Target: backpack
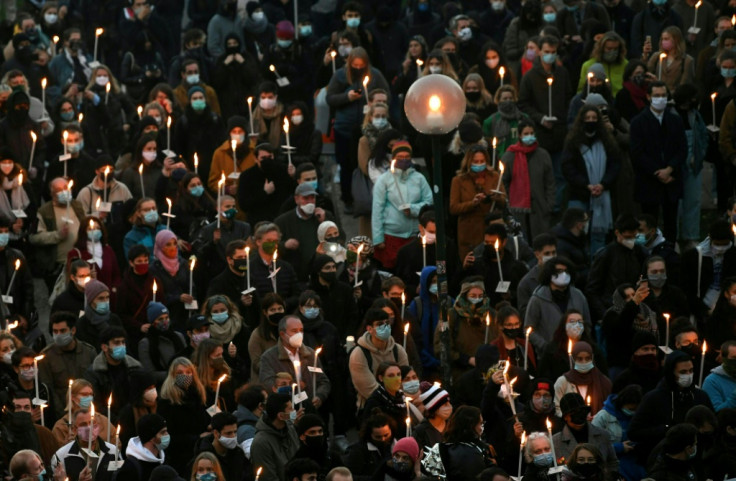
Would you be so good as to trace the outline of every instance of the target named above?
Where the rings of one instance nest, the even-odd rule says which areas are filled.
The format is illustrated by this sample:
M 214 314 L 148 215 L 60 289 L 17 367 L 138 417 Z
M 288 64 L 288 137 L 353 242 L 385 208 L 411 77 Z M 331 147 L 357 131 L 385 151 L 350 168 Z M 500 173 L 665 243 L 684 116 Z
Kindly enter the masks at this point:
M 366 348 L 358 344 L 356 344 L 350 352 L 350 354 L 357 348 L 361 349 L 366 359 L 368 368 L 372 373 L 372 356 L 370 351 Z M 398 362 L 398 346 L 395 342 L 392 352 L 395 362 Z

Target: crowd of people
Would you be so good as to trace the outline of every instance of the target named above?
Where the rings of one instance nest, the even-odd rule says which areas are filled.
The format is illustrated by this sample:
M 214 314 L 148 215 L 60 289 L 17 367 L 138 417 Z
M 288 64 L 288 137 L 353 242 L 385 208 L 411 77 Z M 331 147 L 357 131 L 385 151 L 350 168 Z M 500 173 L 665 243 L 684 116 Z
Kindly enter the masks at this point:
M 736 28 L 735 0 L 480 0 L 460 1 L 212 0 L 2 0 L 0 88 L 0 286 L 0 474 L 14 481 L 509 481 L 717 480 L 736 478 Z M 434 74 L 450 77 L 466 95 L 465 115 L 455 129 L 439 138 L 443 158 L 434 158 L 428 137 L 413 128 L 402 104 L 414 81 Z M 704 209 L 702 198 L 714 198 L 716 210 Z

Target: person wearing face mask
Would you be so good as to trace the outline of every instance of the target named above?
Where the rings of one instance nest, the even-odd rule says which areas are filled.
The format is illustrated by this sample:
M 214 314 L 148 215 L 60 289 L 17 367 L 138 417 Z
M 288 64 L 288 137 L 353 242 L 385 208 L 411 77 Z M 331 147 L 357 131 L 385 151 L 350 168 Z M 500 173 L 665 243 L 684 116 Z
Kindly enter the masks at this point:
M 582 313 L 583 320 L 591 320 L 590 312 L 587 300 L 581 291 L 574 287 L 573 278 L 574 273 L 572 265 L 567 259 L 560 257 L 554 257 L 543 265 L 539 274 L 540 286 L 534 292 L 530 299 L 526 310 L 524 328 L 532 327 L 533 331 L 530 336 L 530 341 L 538 352 L 543 352 L 546 346 L 553 338 L 558 325 L 557 321 L 567 310 L 574 309 Z M 589 322 L 585 329 L 591 330 Z
M 628 480 L 639 480 L 644 478 L 646 473 L 643 467 L 638 465 L 634 452 L 635 444 L 628 439 L 628 429 L 633 415 L 642 399 L 642 388 L 637 385 L 629 385 L 619 392 L 611 395 L 606 399 L 602 410 L 597 413 L 591 423 L 592 425 L 608 431 L 619 462 L 619 472 Z
M 110 301 L 111 297 L 109 288 L 101 282 L 94 279 L 89 279 L 86 283 L 84 290 L 85 305 L 84 308 L 84 315 L 80 317 L 77 323 L 77 338 L 94 346 L 99 346 L 99 335 L 106 327 L 113 326 L 122 327 L 123 325 L 119 316 L 113 312 Z
M 209 330 L 212 323 L 205 315 L 199 314 L 195 314 L 188 318 L 186 329 L 186 337 L 188 341 L 187 345 L 184 349 L 177 353 L 176 357 L 182 357 L 191 358 L 199 344 L 206 339 L 210 339 L 211 335 Z
M 92 384 L 96 406 L 102 406 L 107 404 L 108 398 L 112 395 L 111 413 L 113 421 L 117 419 L 119 410 L 129 402 L 130 396 L 130 377 L 134 371 L 138 371 L 142 369 L 141 363 L 126 353 L 126 331 L 121 327 L 113 325 L 102 330 L 99 336 L 99 344 L 101 351 L 87 369 L 84 376 Z
M 85 285 L 91 278 L 91 270 L 89 264 L 85 261 L 81 259 L 77 259 L 69 263 L 68 267 L 65 271 L 66 288 L 63 292 L 59 293 L 54 300 L 51 306 L 51 312 L 63 311 L 79 313 L 85 309 L 85 300 L 84 295 Z
M 412 434 L 419 446 L 420 450 L 433 447 L 437 443 L 442 442 L 443 436 L 447 428 L 449 420 L 453 412 L 453 406 L 450 401 L 450 397 L 448 392 L 437 385 L 425 381 L 420 384 L 421 393 L 419 398 L 424 408 L 424 419 L 414 429 Z
M 59 161 L 50 164 L 45 175 L 48 178 L 61 177 L 65 177 L 74 181 L 72 193 L 76 197 L 81 189 L 93 181 L 95 174 L 94 172 L 96 165 L 94 158 L 88 152 L 93 151 L 86 148 L 84 134 L 80 126 L 76 125 L 69 125 L 66 130 L 68 134 L 66 145 L 66 152 L 71 155 L 71 158 L 65 161 Z M 61 145 L 62 151 L 58 155 L 64 154 L 63 139 Z
M 515 91 L 518 87 L 518 81 L 515 73 L 507 61 L 503 52 L 499 45 L 503 42 L 490 41 L 485 44 L 482 49 L 475 65 L 470 70 L 471 73 L 478 73 L 481 77 L 487 91 L 494 96 L 502 85 L 507 85 L 513 87 Z M 484 15 L 492 16 L 496 16 L 500 13 L 494 9 L 499 3 L 503 8 L 501 15 L 502 18 L 508 15 L 513 19 L 513 15 L 510 10 L 506 9 L 504 1 L 495 0 L 491 2 L 492 8 L 481 15 L 481 23 Z M 504 74 L 502 83 L 500 72 L 503 69 Z M 489 116 L 485 116 L 480 119 L 484 120 Z M 505 26 L 501 29 L 505 32 Z M 493 32 L 495 30 L 484 30 Z M 495 101 L 491 103 L 498 105 Z
M 116 479 L 123 481 L 133 481 L 138 480 L 140 476 L 150 477 L 152 471 L 159 466 L 163 465 L 166 458 L 164 451 L 168 448 L 171 441 L 171 436 L 168 432 L 166 419 L 158 414 L 152 413 L 141 416 L 136 423 L 136 430 L 138 435 L 130 439 L 125 450 L 126 456 L 124 464 L 116 474 Z
M 421 361 L 423 376 L 427 379 L 432 379 L 438 374 L 437 370 L 440 368 L 439 353 L 435 353 L 433 338 L 439 319 L 439 302 L 436 267 L 430 264 L 420 271 L 419 294 L 412 300 L 407 309 L 411 317 L 415 319 L 420 331 L 421 342 L 416 342 L 417 348 L 421 347 L 419 354 Z M 407 292 L 412 292 L 411 288 L 407 286 Z
M 329 448 L 327 440 L 328 434 L 323 420 L 317 414 L 305 414 L 295 423 L 296 430 L 300 441 L 300 445 L 299 449 L 292 458 L 292 462 L 300 458 L 305 459 L 309 459 L 316 464 L 312 467 L 317 473 L 317 479 L 324 479 L 328 472 L 334 467 L 341 464 L 338 460 L 333 460 Z M 287 477 L 284 479 L 296 479 L 288 475 L 289 469 L 287 466 Z
M 276 41 L 265 50 L 261 64 L 261 76 L 269 81 L 280 82 L 279 78 L 288 79 L 288 84 L 280 85 L 279 94 L 284 105 L 287 105 L 295 101 L 309 98 L 312 94 L 311 86 L 315 70 L 312 63 L 308 58 L 308 54 L 302 45 L 295 40 L 295 29 L 291 21 L 284 19 L 275 23 Z
M 259 85 L 257 100 L 253 113 L 253 120 L 255 132 L 249 132 L 253 135 L 257 134 L 256 143 L 267 143 L 275 146 L 280 145 L 281 134 L 283 127 L 283 122 L 284 106 L 279 97 L 280 89 L 274 81 L 266 80 Z
M 244 45 L 246 50 L 259 62 L 263 59 L 263 54 L 275 40 L 275 27 L 270 23 L 261 3 L 257 2 L 251 3 L 249 2 L 246 6 L 246 15 L 243 21 L 244 32 Z
M 716 441 L 714 447 L 709 452 L 704 454 L 703 459 L 706 469 L 705 473 L 708 479 L 720 479 L 720 476 L 729 476 L 736 471 L 736 435 L 736 409 L 732 408 L 725 408 L 717 412 Z
M 516 144 L 519 139 L 519 121 L 529 117 L 521 111 L 517 105 L 518 99 L 517 89 L 512 85 L 505 84 L 496 90 L 494 96 L 494 102 L 498 107 L 498 111 L 483 121 L 483 132 L 485 137 L 495 137 L 497 140 L 497 156 L 502 156 L 510 145 Z
M 318 226 L 317 233 L 319 244 L 316 250 L 316 255 L 324 254 L 330 256 L 336 263 L 340 271 L 344 270 L 344 265 L 347 249 L 340 244 L 340 233 L 336 224 L 331 221 L 324 221 Z
M 615 378 L 612 390 L 616 394 L 627 386 L 635 384 L 641 386 L 643 393 L 646 394 L 656 388 L 662 377 L 662 367 L 657 354 L 659 350 L 659 341 L 652 332 L 640 331 L 634 334 L 633 339 L 630 344 L 632 353 L 633 353 L 626 368 Z
M 590 72 L 591 67 L 595 64 L 599 64 L 602 68 L 604 79 L 608 79 L 605 85 L 610 88 L 610 94 L 615 97 L 622 88 L 624 73 L 628 63 L 627 56 L 626 44 L 623 38 L 617 33 L 613 31 L 608 31 L 596 42 L 591 54 L 591 58 L 583 63 L 581 70 L 581 74 L 577 89 L 578 93 L 582 93 L 586 85 L 587 76 L 583 76 L 582 72 Z M 596 93 L 603 93 L 601 90 Z
M 604 247 L 594 258 L 588 277 L 586 291 L 593 319 L 601 319 L 612 303 L 613 293 L 623 283 L 636 284 L 641 275 L 641 268 L 647 256 L 646 251 L 641 245 L 637 245 L 635 240 L 639 225 L 638 221 L 630 214 L 620 214 L 614 222 L 614 229 L 615 239 Z
M 82 205 L 85 212 L 95 212 L 97 217 L 108 222 L 109 227 L 116 222 L 116 221 L 110 213 L 100 212 L 95 207 L 96 203 L 105 201 L 116 206 L 120 206 L 126 201 L 132 198 L 132 194 L 125 184 L 115 179 L 115 163 L 109 154 L 101 154 L 94 159 L 94 178 L 87 184 L 82 187 L 77 195 L 77 199 Z M 107 175 L 104 174 L 107 169 Z
M 708 237 L 694 248 L 682 253 L 681 273 L 690 272 L 694 274 L 682 276 L 682 287 L 687 296 L 690 312 L 697 318 L 704 319 L 718 303 L 720 297 L 725 295 L 722 291 L 723 280 L 736 275 L 736 251 L 733 247 L 733 233 L 731 229 L 732 223 L 726 220 L 720 219 L 715 221 L 710 225 Z M 727 305 L 730 300 L 730 296 L 721 302 Z
M 248 343 L 251 333 L 250 327 L 246 325 L 244 319 L 233 302 L 226 295 L 216 295 L 207 299 L 204 304 L 205 319 L 209 325 L 206 332 L 198 332 L 197 346 L 204 341 L 202 336 L 206 334 L 206 338 L 221 343 L 224 361 L 238 373 L 247 373 L 250 369 L 250 359 L 244 354 L 248 352 Z M 249 311 L 257 316 L 258 301 L 251 303 Z
M 442 458 L 448 481 L 458 481 L 470 479 L 484 469 L 498 464 L 495 458 L 495 449 L 483 440 L 484 420 L 479 409 L 472 406 L 461 406 L 453 414 L 449 421 L 440 450 L 444 451 Z
M 191 88 L 198 87 L 202 89 L 203 99 L 210 110 L 219 117 L 221 115 L 220 104 L 215 90 L 201 79 L 199 61 L 193 58 L 189 58 L 182 61 L 180 71 L 180 84 L 172 91 L 179 105 L 185 107 L 190 105 L 191 97 Z
M 285 112 L 289 119 L 289 145 L 294 148 L 291 154 L 292 163 L 296 166 L 295 178 L 298 179 L 300 166 L 309 163 L 314 165 L 318 165 L 322 147 L 322 134 L 320 130 L 316 128 L 312 112 L 305 102 L 297 100 L 290 103 Z M 281 138 L 280 145 L 285 146 L 286 142 L 285 134 Z
M 358 144 L 358 165 L 361 166 L 361 171 L 366 172 L 371 156 L 376 148 L 379 138 L 392 128 L 389 119 L 389 108 L 387 104 L 382 102 L 375 102 L 370 104 L 362 123 L 361 134 Z
M 166 229 L 166 225 L 160 221 L 160 219 L 155 200 L 151 198 L 145 197 L 137 201 L 128 219 L 132 226 L 131 230 L 126 234 L 123 243 L 123 249 L 127 252 L 134 246 L 139 244 L 153 251 L 155 244 L 155 238 L 158 233 Z M 154 260 L 153 254 L 150 259 L 151 265 Z
M 248 114 L 247 98 L 255 93 L 261 80 L 259 73 L 259 67 L 253 54 L 244 48 L 244 42 L 241 37 L 242 31 L 227 34 L 223 42 L 224 50 L 216 59 L 211 71 L 210 81 L 218 96 L 222 111 L 222 117 L 228 119 L 235 115 L 244 116 Z
M 248 353 L 251 359 L 251 373 L 250 378 L 254 380 L 259 378 L 261 355 L 270 348 L 276 345 L 279 338 L 278 326 L 279 322 L 285 315 L 285 302 L 278 294 L 272 293 L 267 293 L 261 300 L 260 324 L 254 330 L 248 341 Z
M 411 481 L 420 477 L 417 473 L 420 471 L 418 466 L 421 450 L 416 440 L 411 437 L 398 440 L 394 445 L 391 451 L 392 455 L 391 458 L 383 463 L 376 472 L 374 476 L 386 481 Z
M 0 151 L 0 182 L 5 196 L 0 196 L 0 213 L 4 218 L 12 220 L 12 239 L 15 241 L 21 238 L 25 232 L 29 229 L 27 220 L 16 216 L 12 211 L 23 211 L 30 218 L 36 215 L 37 203 L 31 200 L 30 195 L 35 197 L 34 193 L 30 188 L 28 173 L 20 164 L 16 163 L 12 150 L 4 146 Z
M 73 440 L 59 448 L 51 459 L 50 470 L 54 473 L 58 468 L 62 468 L 69 479 L 84 479 L 92 476 L 93 468 L 97 473 L 94 479 L 102 481 L 110 481 L 114 472 L 108 469 L 111 462 L 118 458 L 117 449 L 115 445 L 104 441 L 100 434 L 101 427 L 99 417 L 92 418 L 89 412 L 79 410 L 72 417 L 72 428 Z M 97 460 L 92 461 L 93 466 L 89 465 L 87 456 L 82 454 L 82 449 L 87 449 L 91 444 L 92 450 L 97 456 Z
M 585 402 L 582 396 L 576 392 L 571 392 L 562 397 L 560 404 L 565 425 L 561 431 L 553 435 L 554 452 L 558 459 L 572 460 L 573 452 L 579 452 L 578 446 L 589 444 L 599 451 L 600 467 L 609 472 L 617 472 L 619 464 L 609 434 L 604 430 L 592 424 L 587 420 L 591 409 Z
M 523 119 L 518 125 L 519 142 L 509 146 L 501 159 L 505 168 L 503 174 L 503 182 L 508 196 L 510 209 L 521 223 L 523 231 L 528 239 L 550 229 L 548 214 L 554 209 L 555 185 L 556 181 L 551 158 L 547 150 L 541 147 L 537 140 L 535 125 Z
M 147 318 L 151 327 L 144 338 L 139 341 L 138 350 L 138 357 L 146 371 L 152 373 L 157 384 L 163 382 L 167 375 L 167 367 L 176 354 L 184 349 L 185 341 L 182 334 L 173 330 L 168 309 L 162 304 L 158 302 L 150 302 L 147 308 Z
M 8 389 L 16 390 L 20 389 L 33 394 L 35 384 L 39 398 L 48 401 L 47 409 L 43 414 L 45 425 L 52 426 L 56 417 L 55 412 L 56 407 L 54 401 L 52 389 L 45 383 L 34 383 L 38 373 L 34 360 L 37 354 L 34 350 L 28 347 L 22 346 L 13 352 L 11 359 L 11 363 L 14 373 L 13 378 L 8 385 Z M 42 411 L 36 406 L 34 406 L 31 413 L 34 423 L 41 423 Z
M 637 453 L 640 459 L 645 459 L 653 449 L 674 426 L 684 422 L 687 413 L 692 407 L 701 405 L 713 410 L 713 406 L 707 394 L 703 391 L 695 387 L 693 362 L 688 354 L 679 350 L 675 350 L 666 356 L 663 370 L 664 378 L 655 389 L 645 396 L 635 413 L 629 429 L 629 438 L 638 444 Z
M 294 424 L 297 417 L 295 408 L 292 404 L 291 394 L 271 393 L 266 401 L 264 414 L 258 421 L 256 427 L 257 431 L 251 446 L 251 465 L 263 467 L 262 473 L 259 479 L 266 481 L 279 481 L 285 479 L 284 467 L 299 449 L 301 443 Z
M 178 330 L 183 330 L 183 323 L 187 317 L 186 306 L 196 300 L 197 294 L 197 286 L 195 282 L 190 283 L 189 262 L 182 257 L 179 248 L 179 240 L 174 233 L 169 230 L 161 230 L 156 234 L 154 246 L 154 260 L 151 269 L 155 277 L 159 280 L 158 285 L 166 294 L 159 297 L 171 311 L 173 327 Z
M 611 393 L 611 381 L 594 365 L 594 351 L 591 345 L 584 341 L 577 341 L 573 346 L 571 354 L 573 362 L 573 368 L 558 378 L 555 384 L 555 404 L 557 408 L 557 414 L 565 418 L 565 411 L 562 400 L 569 392 L 585 397 L 589 412 L 596 413 L 603 407 L 604 402 Z
M 162 174 L 163 166 L 163 161 L 159 159 L 159 147 L 166 145 L 158 142 L 158 134 L 154 132 L 150 132 L 142 135 L 137 141 L 133 153 L 133 158 L 130 166 L 124 170 L 120 176 L 120 181 L 124 183 L 132 194 L 134 198 L 139 199 L 143 197 L 155 195 L 157 183 Z M 143 179 L 143 184 L 141 184 L 141 176 Z
M 515 17 L 515 11 L 507 5 L 506 0 L 489 0 L 490 9 L 484 9 L 478 20 L 479 29 L 484 32 L 489 32 L 491 39 L 497 46 L 503 44 L 507 29 Z M 487 50 L 488 43 L 486 43 L 482 50 Z M 511 73 L 508 66 L 506 66 L 507 72 Z
M 545 481 L 549 479 L 548 470 L 554 466 L 555 458 L 552 452 L 552 446 L 551 441 L 546 432 L 546 428 L 528 434 L 527 442 L 523 449 L 525 466 L 522 481 Z
M 663 452 L 656 460 L 654 465 L 647 471 L 647 477 L 656 481 L 671 480 L 677 481 L 691 479 L 698 479 L 694 467 L 694 459 L 700 447 L 697 442 L 697 428 L 691 424 L 683 423 L 675 426 L 668 430 L 664 438 Z
M 497 106 L 493 104 L 493 96 L 486 87 L 483 77 L 478 72 L 472 72 L 467 75 L 463 81 L 462 86 L 466 99 L 466 114 L 475 114 L 481 119 L 485 120 L 497 110 Z
M 193 172 L 188 172 L 179 181 L 172 211 L 174 217 L 171 221 L 171 229 L 179 237 L 189 241 L 193 240 L 192 231 L 198 232 L 216 213 L 215 201 L 205 189 L 202 176 Z
M 527 391 L 528 400 L 524 410 L 520 413 L 518 417 L 524 429 L 527 433 L 536 432 L 543 432 L 547 431 L 546 421 L 549 419 L 552 425 L 552 432 L 556 433 L 562 430 L 564 423 L 562 419 L 556 415 L 553 399 L 554 391 L 553 383 L 548 378 L 538 377 L 531 381 Z
M 526 371 L 532 375 L 536 375 L 537 357 L 535 354 L 533 345 L 527 349 L 525 346 L 525 336 L 522 319 L 520 313 L 514 308 L 506 303 L 501 303 L 496 306 L 498 308 L 498 312 L 496 321 L 500 329 L 500 335 L 490 343 L 498 347 L 500 358 L 507 359 L 512 365 L 520 368 L 526 364 L 527 366 Z M 529 358 L 525 360 L 525 355 Z
M 84 114 L 85 126 L 89 128 L 88 143 L 84 146 L 90 152 L 108 152 L 116 159 L 125 145 L 126 133 L 130 128 L 129 120 L 135 113 L 134 106 L 122 92 L 120 85 L 108 67 L 101 65 L 93 69 L 88 83 L 83 92 L 83 99 L 80 109 Z
M 563 477 L 569 481 L 603 481 L 610 478 L 608 472 L 603 463 L 603 458 L 601 452 L 595 445 L 587 443 L 583 443 L 577 445 L 571 454 L 570 458 L 567 462 Z M 643 471 L 642 476 L 647 476 Z
M 275 346 L 265 351 L 261 357 L 260 361 L 259 378 L 261 383 L 269 390 L 274 383 L 277 372 L 289 372 L 299 384 L 301 391 L 307 394 L 312 405 L 318 410 L 322 407 L 330 395 L 331 385 L 329 378 L 324 372 L 314 375 L 308 371 L 307 366 L 321 365 L 313 349 L 303 344 L 304 332 L 303 324 L 298 316 L 291 315 L 281 319 L 278 326 L 279 338 Z M 295 374 L 295 361 L 300 361 L 300 371 Z
M 7 292 L 10 287 L 10 294 L 14 300 L 13 304 L 5 304 L 6 315 L 11 314 L 18 314 L 22 315 L 26 318 L 30 318 L 31 314 L 34 310 L 34 301 L 33 290 L 28 283 L 29 282 L 30 268 L 26 258 L 20 250 L 8 246 L 12 234 L 10 230 L 14 227 L 8 217 L 2 217 L 0 220 L 0 266 L 4 265 L 5 269 L 0 269 L 0 288 Z M 11 288 L 10 284 L 10 279 L 16 271 L 16 262 L 20 262 L 20 266 L 15 276 L 16 278 Z
M 245 477 L 244 473 L 250 469 L 250 465 L 243 451 L 238 445 L 237 433 L 238 421 L 235 415 L 223 411 L 214 415 L 211 420 L 212 434 L 202 437 L 195 448 L 195 455 L 198 459 L 202 459 L 202 453 L 207 453 L 214 456 L 220 467 L 222 478 L 218 476 L 217 481 L 240 481 Z M 202 476 L 196 476 L 199 481 L 207 480 Z M 199 464 L 195 460 L 194 464 L 195 468 Z
M 531 246 L 537 262 L 521 280 L 517 290 L 517 295 L 519 310 L 523 318 L 530 299 L 534 291 L 539 285 L 539 274 L 545 263 L 557 255 L 557 240 L 554 235 L 547 233 L 543 233 L 534 238 Z
M 401 390 L 402 386 L 402 381 L 401 370 L 399 364 L 395 362 L 381 362 L 378 367 L 376 375 L 378 382 L 378 386 L 368 398 L 363 408 L 364 422 L 376 408 L 391 418 L 396 426 L 405 425 L 408 409 L 406 405 L 408 395 Z M 399 439 L 404 437 L 405 430 L 399 429 L 395 435 L 395 438 Z
M 315 291 L 324 301 L 322 309 L 325 320 L 335 325 L 341 335 L 352 333 L 358 323 L 359 315 L 355 298 L 353 286 L 337 278 L 337 269 L 336 264 L 332 257 L 324 254 L 318 254 L 314 257 L 310 277 L 309 288 Z
M 615 108 L 622 118 L 629 122 L 648 105 L 647 92 L 647 85 L 652 74 L 647 73 L 647 68 L 645 63 L 637 59 L 632 59 L 627 65 L 623 73 L 623 82 L 622 87 L 617 94 L 615 100 Z

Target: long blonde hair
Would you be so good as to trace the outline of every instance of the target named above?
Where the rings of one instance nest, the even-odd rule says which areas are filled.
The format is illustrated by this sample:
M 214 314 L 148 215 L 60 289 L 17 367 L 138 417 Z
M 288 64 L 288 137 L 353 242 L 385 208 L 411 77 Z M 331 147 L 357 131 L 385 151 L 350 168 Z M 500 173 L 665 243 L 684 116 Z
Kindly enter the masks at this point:
M 485 106 L 493 104 L 493 98 L 489 91 L 485 88 L 485 83 L 481 75 L 477 73 L 470 73 L 464 78 L 462 85 L 464 91 L 466 86 L 470 82 L 476 83 L 479 89 L 481 96 L 480 100 L 474 105 Z
M 217 477 L 217 481 L 224 481 L 225 477 L 220 464 L 217 458 L 213 453 L 209 452 L 201 452 L 195 459 L 192 465 L 192 470 L 191 474 L 190 481 L 197 481 L 196 477 L 198 466 L 199 461 L 204 459 L 208 460 L 212 463 L 213 467 L 213 471 Z
M 197 370 L 192 362 L 188 359 L 184 357 L 179 357 L 173 360 L 169 368 L 167 377 L 164 382 L 161 389 L 161 398 L 167 400 L 176 405 L 181 405 L 186 393 L 175 383 L 176 377 L 176 371 L 178 367 L 182 366 L 186 368 L 190 368 L 192 372 L 193 380 L 192 384 L 196 389 L 202 403 L 205 404 L 206 400 L 206 396 L 204 387 L 198 375 Z
M 84 91 L 89 91 L 96 83 L 96 77 L 99 70 L 103 70 L 107 73 L 111 87 L 111 92 L 117 94 L 121 92 L 119 84 L 117 80 L 113 75 L 109 68 L 105 65 L 100 64 L 92 70 L 89 81 Z

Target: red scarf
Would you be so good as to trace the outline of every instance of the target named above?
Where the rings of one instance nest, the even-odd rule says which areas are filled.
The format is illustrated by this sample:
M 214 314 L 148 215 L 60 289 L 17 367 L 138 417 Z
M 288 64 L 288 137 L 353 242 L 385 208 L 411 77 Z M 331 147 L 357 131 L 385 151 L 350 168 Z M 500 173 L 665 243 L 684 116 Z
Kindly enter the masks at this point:
M 631 99 L 637 109 L 638 110 L 642 110 L 647 104 L 647 91 L 638 85 L 631 81 L 624 81 L 623 86 L 630 94 Z
M 537 142 L 528 147 L 520 141 L 510 146 L 506 150 L 514 153 L 514 161 L 511 184 L 509 190 L 509 205 L 511 208 L 531 210 L 531 193 L 527 154 L 534 152 L 538 146 Z

